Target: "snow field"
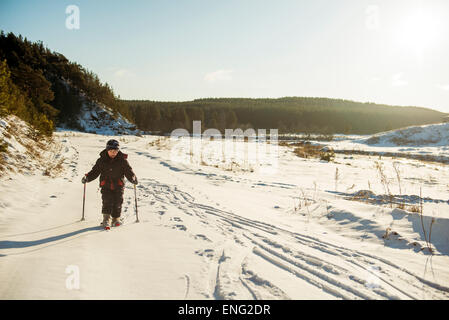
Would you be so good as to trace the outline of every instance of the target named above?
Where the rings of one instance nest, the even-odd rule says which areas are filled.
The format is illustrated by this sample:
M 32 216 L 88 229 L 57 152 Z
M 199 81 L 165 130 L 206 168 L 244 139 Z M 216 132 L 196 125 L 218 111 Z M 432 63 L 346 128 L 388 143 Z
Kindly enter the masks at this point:
M 81 222 L 82 190 L 81 178 L 92 166 L 110 136 L 65 131 L 56 133 L 56 139 L 62 146 L 60 156 L 64 158 L 64 173 L 57 177 L 14 175 L 14 180 L 1 180 L 0 257 L 0 298 L 5 299 L 112 299 L 445 299 L 449 297 L 448 181 L 449 172 L 446 165 L 401 159 L 339 155 L 333 163 L 298 158 L 289 147 L 279 147 L 275 157 L 255 162 L 238 152 L 223 163 L 223 150 L 218 141 L 201 141 L 206 153 L 191 155 L 185 144 L 178 146 L 167 138 L 152 136 L 120 136 L 122 151 L 129 154 L 129 161 L 139 179 L 138 191 L 139 223 L 135 223 L 134 192 L 127 184 L 122 212 L 124 226 L 107 232 L 99 229 L 101 202 L 97 181 L 87 184 L 86 221 Z M 391 193 L 410 206 L 400 209 L 383 200 L 384 188 L 374 161 L 382 161 Z M 407 210 L 418 201 L 419 189 L 422 193 L 424 225 L 429 228 L 432 218 L 432 255 L 427 248 L 419 214 Z M 65 272 L 70 265 L 79 269 L 79 289 L 67 289 L 67 282 L 71 275 Z M 401 172 L 401 194 L 393 166 L 398 161 Z M 245 142 L 236 142 L 236 150 L 252 149 Z M 263 171 L 263 167 L 271 167 L 272 171 Z M 338 168 L 339 179 L 334 179 Z

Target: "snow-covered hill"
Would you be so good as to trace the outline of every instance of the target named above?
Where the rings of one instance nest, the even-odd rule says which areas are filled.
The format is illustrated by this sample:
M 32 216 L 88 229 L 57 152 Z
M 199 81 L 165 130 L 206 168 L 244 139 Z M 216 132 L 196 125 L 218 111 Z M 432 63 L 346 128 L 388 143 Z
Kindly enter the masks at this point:
M 0 117 L 0 167 L 3 177 L 10 176 L 16 173 L 31 175 L 42 175 L 53 176 L 61 174 L 65 167 L 64 165 L 70 162 L 73 155 L 69 151 L 58 139 L 47 138 L 43 136 L 38 139 L 32 139 L 33 131 L 28 124 L 16 116 L 10 115 L 6 117 Z
M 317 144 L 324 145 L 335 150 L 337 153 L 358 154 L 367 154 L 394 157 L 400 157 L 430 161 L 435 161 L 445 163 L 449 163 L 449 123 L 443 123 L 431 125 L 416 126 L 380 133 L 370 136 L 353 136 L 338 135 L 334 141 L 328 142 L 317 141 Z
M 124 135 L 122 134 L 130 135 L 141 134 L 140 130 L 133 124 L 119 113 L 118 112 L 115 116 L 113 110 L 109 109 L 106 105 L 92 102 L 85 98 L 81 95 L 84 101 L 81 111 L 76 120 L 78 124 L 84 132 L 108 135 Z M 70 128 L 60 127 L 57 131 L 71 130 Z
M 62 163 L 62 175 L 54 177 L 16 174 L 10 179 L 0 177 L 0 299 L 288 299 L 449 299 L 449 234 L 448 185 L 449 171 L 446 165 L 409 160 L 373 159 L 368 156 L 337 155 L 335 163 L 299 158 L 287 147 L 279 147 L 274 173 L 259 169 L 259 158 L 234 157 L 231 164 L 217 160 L 223 154 L 219 141 L 192 141 L 202 146 L 202 157 L 178 147 L 177 142 L 164 137 L 148 136 L 116 136 L 140 180 L 137 191 L 139 223 L 135 222 L 134 189 L 127 183 L 122 213 L 124 225 L 108 232 L 100 229 L 101 195 L 96 181 L 87 184 L 85 221 L 81 221 L 83 189 L 80 179 L 93 165 L 110 136 L 66 131 L 55 133 L 55 140 L 62 145 L 58 155 L 71 161 Z M 375 161 L 382 165 L 392 199 L 385 191 L 385 181 L 378 176 Z M 251 150 L 257 142 L 236 142 L 235 150 Z M 399 169 L 401 181 L 396 180 L 393 164 Z M 422 203 L 423 215 L 414 212 Z
M 391 146 L 396 147 L 404 146 L 425 147 L 429 146 L 438 147 L 442 146 L 445 147 L 449 146 L 449 123 L 443 123 L 439 124 L 436 124 L 420 126 L 415 126 L 397 130 L 390 131 L 374 135 L 370 138 L 361 140 L 360 142 L 370 145 L 387 147 Z

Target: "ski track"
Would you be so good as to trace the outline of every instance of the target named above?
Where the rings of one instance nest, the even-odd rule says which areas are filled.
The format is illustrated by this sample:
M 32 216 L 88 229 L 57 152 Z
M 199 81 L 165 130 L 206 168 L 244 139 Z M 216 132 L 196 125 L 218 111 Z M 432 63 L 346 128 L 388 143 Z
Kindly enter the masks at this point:
M 218 256 L 212 255 L 208 257 L 216 262 L 212 268 L 216 268 L 210 295 L 217 299 L 241 299 L 229 283 L 245 289 L 249 299 L 260 299 L 267 296 L 276 299 L 286 299 L 290 298 L 278 287 L 249 270 L 247 262 L 241 261 L 239 266 L 228 271 L 223 267 L 233 258 L 233 252 L 240 250 L 242 247 L 251 248 L 249 254 L 260 256 L 267 262 L 286 272 L 293 274 L 299 280 L 306 281 L 338 299 L 419 299 L 423 295 L 444 298 L 448 298 L 449 289 L 425 279 L 384 259 L 358 251 L 338 246 L 307 235 L 291 232 L 267 223 L 246 218 L 210 205 L 196 202 L 194 197 L 177 186 L 165 184 L 152 179 L 142 179 L 139 188 L 141 194 L 145 194 L 143 202 L 151 203 L 160 217 L 167 206 L 174 206 L 190 217 L 195 217 L 201 225 L 218 230 L 225 237 L 233 240 L 234 250 L 224 251 Z M 180 217 L 175 217 L 166 225 L 186 232 L 190 227 L 184 223 Z M 361 274 L 371 274 L 379 280 L 379 284 L 371 288 L 365 279 L 360 278 Z M 338 258 L 343 262 L 338 265 L 327 262 L 323 256 L 330 255 Z M 193 238 L 212 241 L 205 234 L 192 234 Z M 401 286 L 409 288 L 412 283 L 413 290 L 402 291 Z M 375 273 L 371 270 L 374 265 L 380 271 Z M 308 247 L 307 253 L 301 250 L 301 247 Z M 230 272 L 237 272 L 237 276 L 232 277 Z M 292 241 L 299 246 L 291 247 Z M 352 267 L 342 268 L 342 264 Z M 284 245 L 286 238 L 289 243 Z M 311 254 L 315 251 L 320 254 Z M 155 199 L 149 202 L 149 198 Z

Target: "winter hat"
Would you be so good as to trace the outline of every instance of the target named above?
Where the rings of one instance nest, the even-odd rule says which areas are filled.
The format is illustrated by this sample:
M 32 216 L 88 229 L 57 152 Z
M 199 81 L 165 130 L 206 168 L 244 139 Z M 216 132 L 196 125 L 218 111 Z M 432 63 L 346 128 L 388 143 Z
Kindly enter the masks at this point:
M 119 142 L 116 140 L 112 139 L 108 141 L 106 147 L 107 150 L 115 149 L 119 149 Z

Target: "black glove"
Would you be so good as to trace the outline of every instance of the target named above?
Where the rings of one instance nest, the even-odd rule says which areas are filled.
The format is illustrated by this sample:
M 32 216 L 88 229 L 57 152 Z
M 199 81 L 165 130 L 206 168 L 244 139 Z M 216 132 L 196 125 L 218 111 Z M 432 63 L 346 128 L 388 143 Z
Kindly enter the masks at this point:
M 138 183 L 137 177 L 135 176 L 133 176 L 133 180 L 131 182 L 135 185 L 139 184 Z
M 81 181 L 84 185 L 87 181 L 87 177 L 85 176 L 84 175 Z

